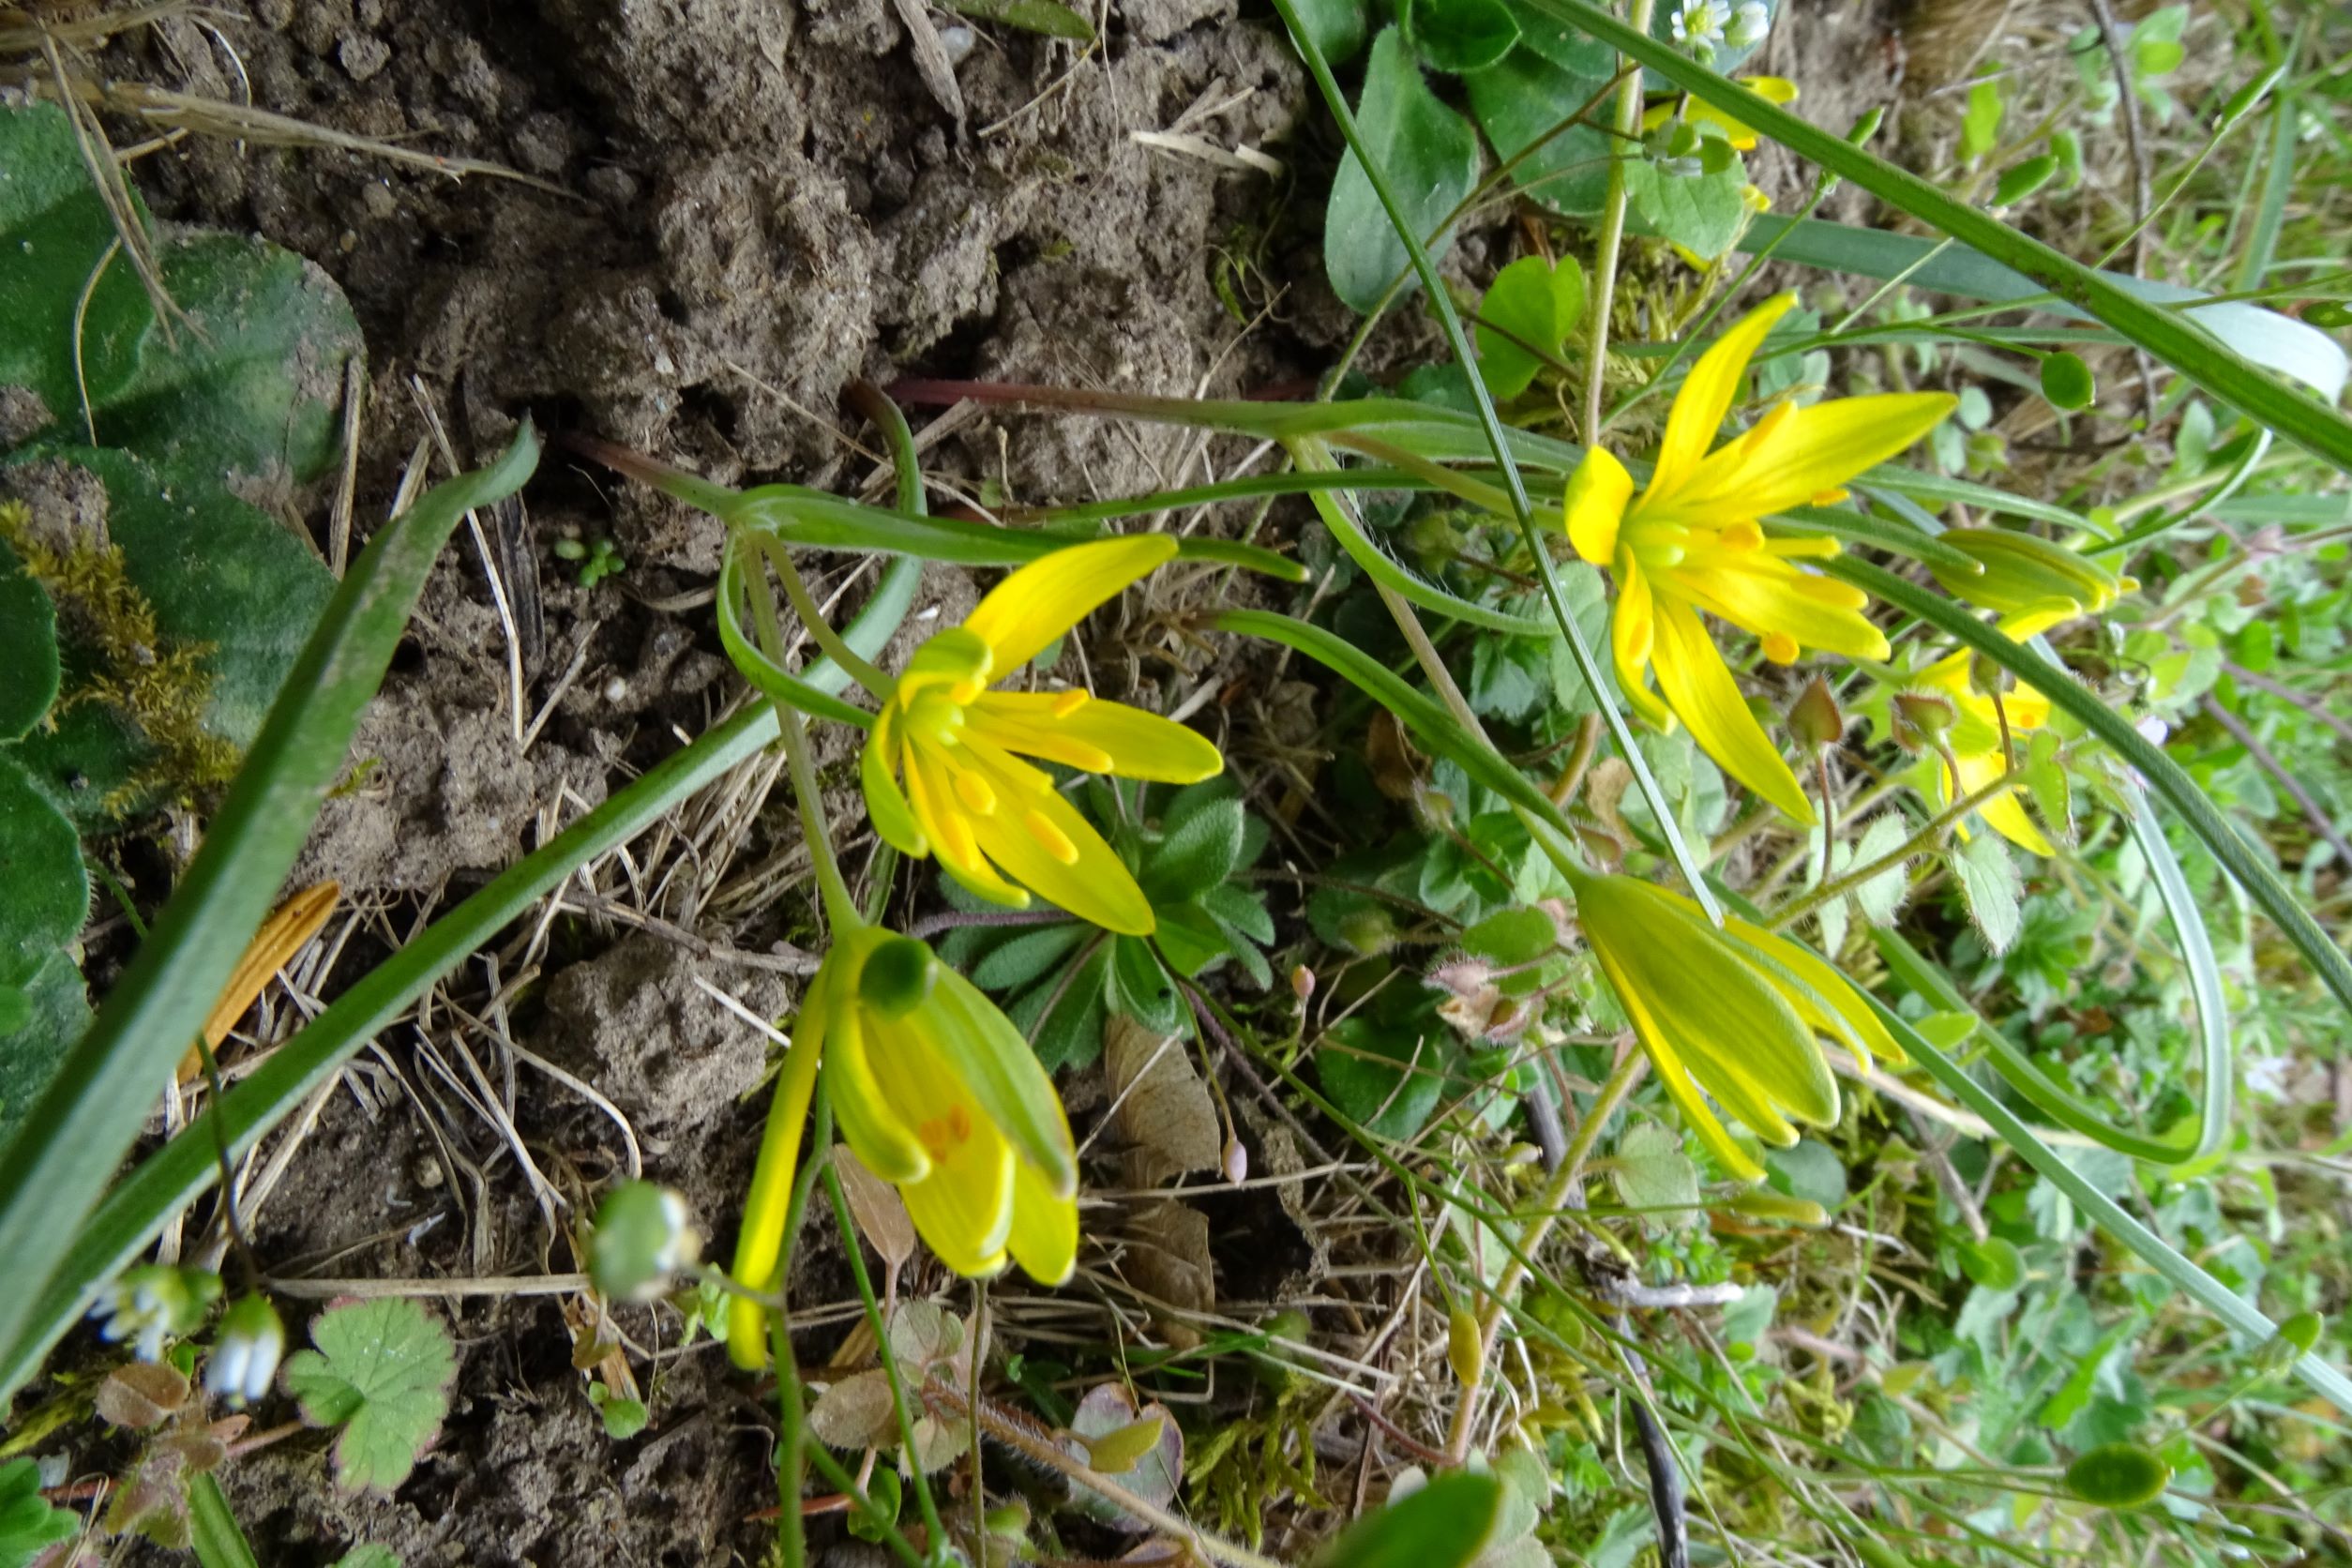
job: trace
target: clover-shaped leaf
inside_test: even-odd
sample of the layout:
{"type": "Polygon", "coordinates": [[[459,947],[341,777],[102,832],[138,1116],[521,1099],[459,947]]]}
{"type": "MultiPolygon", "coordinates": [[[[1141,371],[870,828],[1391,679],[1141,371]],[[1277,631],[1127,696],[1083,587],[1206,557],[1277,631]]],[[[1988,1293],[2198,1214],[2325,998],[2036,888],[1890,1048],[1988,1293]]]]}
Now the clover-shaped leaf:
{"type": "Polygon", "coordinates": [[[406,1480],[417,1459],[435,1439],[448,1408],[448,1390],[456,1370],[455,1353],[447,1332],[421,1304],[403,1299],[349,1303],[329,1309],[311,1325],[314,1349],[291,1357],[283,1374],[308,1422],[316,1427],[341,1427],[333,1454],[338,1481],[346,1490],[390,1492],[406,1480]]]}

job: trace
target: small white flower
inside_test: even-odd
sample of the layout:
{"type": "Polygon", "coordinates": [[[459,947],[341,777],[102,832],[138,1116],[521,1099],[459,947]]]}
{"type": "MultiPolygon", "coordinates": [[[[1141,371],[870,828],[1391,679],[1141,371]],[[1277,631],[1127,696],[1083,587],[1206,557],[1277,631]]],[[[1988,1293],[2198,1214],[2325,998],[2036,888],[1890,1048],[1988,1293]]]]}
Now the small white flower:
{"type": "Polygon", "coordinates": [[[1772,20],[1770,10],[1761,0],[1748,0],[1739,6],[1726,32],[1726,45],[1735,50],[1751,50],[1761,43],[1769,32],[1772,20]]]}
{"type": "Polygon", "coordinates": [[[154,1263],[128,1270],[101,1290],[89,1315],[101,1320],[101,1337],[111,1342],[131,1341],[135,1355],[143,1362],[160,1361],[167,1339],[194,1331],[221,1289],[218,1274],[154,1263]]]}
{"type": "Polygon", "coordinates": [[[1687,49],[1702,62],[1711,58],[1716,47],[1723,43],[1726,25],[1730,20],[1728,5],[1723,0],[1683,0],[1671,17],[1670,29],[1675,42],[1687,49]]]}
{"type": "Polygon", "coordinates": [[[232,1406],[239,1408],[268,1394],[285,1345],[283,1323],[266,1298],[254,1293],[236,1302],[224,1316],[205,1371],[204,1385],[209,1392],[226,1397],[232,1406]]]}

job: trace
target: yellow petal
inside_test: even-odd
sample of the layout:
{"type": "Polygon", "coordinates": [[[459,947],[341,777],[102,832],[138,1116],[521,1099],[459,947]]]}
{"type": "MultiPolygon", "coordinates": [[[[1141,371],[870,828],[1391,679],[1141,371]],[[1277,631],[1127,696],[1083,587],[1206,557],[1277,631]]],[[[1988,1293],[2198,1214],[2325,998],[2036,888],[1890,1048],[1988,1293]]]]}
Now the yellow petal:
{"type": "Polygon", "coordinates": [[[1781,315],[1796,303],[1796,294],[1785,293],[1765,301],[1720,337],[1694,364],[1672,405],[1661,449],[1644,500],[1645,507],[1673,500],[1696,473],[1733,402],[1748,363],[1781,315]]]}
{"type": "Polygon", "coordinates": [[[1074,1270],[1078,1236],[1078,1212],[1074,1197],[1054,1195],[1033,1167],[1018,1162],[1015,1168],[1013,1220],[1007,1244],[1012,1255],[1033,1280],[1043,1286],[1059,1286],[1069,1278],[1074,1270]]]}
{"type": "Polygon", "coordinates": [[[1822,401],[1771,421],[1709,457],[1673,499],[1676,513],[1752,520],[1808,503],[1909,447],[1948,415],[1957,400],[1944,393],[1880,394],[1822,401]]]}
{"type": "Polygon", "coordinates": [[[983,598],[962,625],[991,647],[997,677],[1010,673],[1109,598],[1176,554],[1177,541],[1164,535],[1147,534],[1089,542],[1061,550],[1016,570],[983,598]]]}
{"type": "Polygon", "coordinates": [[[883,704],[862,749],[860,761],[861,784],[871,822],[883,841],[912,858],[924,858],[928,852],[928,841],[896,777],[894,765],[898,748],[897,731],[903,716],[896,700],[883,704]]]}
{"type": "Polygon", "coordinates": [[[919,745],[906,747],[908,797],[915,819],[927,837],[942,866],[964,886],[984,899],[1014,908],[1027,908],[1030,895],[1013,882],[1000,875],[982,852],[975,821],[957,798],[945,761],[933,746],[919,745]]]}
{"type": "Polygon", "coordinates": [[[1733,916],[1727,918],[1725,928],[1787,974],[1767,973],[1808,1024],[1844,1044],[1856,1057],[1864,1072],[1871,1070],[1874,1056],[1900,1063],[1905,1054],[1845,976],[1832,965],[1796,942],[1733,916]]]}
{"type": "Polygon", "coordinates": [[[1589,564],[1600,566],[1614,566],[1619,531],[1634,486],[1629,473],[1617,459],[1604,448],[1590,448],[1569,479],[1564,497],[1563,526],[1575,549],[1589,564]]]}
{"type": "Polygon", "coordinates": [[[1161,782],[1189,784],[1222,773],[1224,761],[1213,743],[1187,727],[1125,704],[1091,699],[1082,691],[1045,693],[985,693],[971,705],[965,722],[972,732],[1008,752],[1043,759],[1084,771],[1161,782]]]}
{"type": "MultiPolygon", "coordinates": [[[[826,1027],[825,979],[822,970],[806,993],[792,1045],[779,1072],[763,1133],[731,1272],[737,1282],[763,1293],[774,1293],[781,1282],[781,1246],[804,1123],[812,1094],[826,1027]]],[[[766,1308],[758,1303],[732,1296],[728,1308],[727,1337],[730,1356],[739,1366],[754,1370],[764,1364],[768,1354],[766,1308]]]]}
{"type": "Polygon", "coordinates": [[[1727,667],[1690,607],[1661,595],[1657,597],[1658,641],[1653,661],[1662,693],[1678,716],[1690,727],[1695,740],[1725,771],[1800,822],[1811,825],[1816,816],[1796,778],[1745,703],[1727,667]]]}
{"type": "Polygon", "coordinates": [[[1656,730],[1670,732],[1674,723],[1672,713],[1648,684],[1648,670],[1654,649],[1655,634],[1653,596],[1646,575],[1630,560],[1620,580],[1619,594],[1610,621],[1611,647],[1620,692],[1637,716],[1656,730]]]}
{"type": "Polygon", "coordinates": [[[1078,917],[1122,934],[1148,935],[1156,927],[1152,909],[1130,872],[1090,823],[1037,774],[974,737],[967,742],[971,763],[988,777],[1007,805],[991,817],[972,822],[981,852],[1010,878],[1078,917]]]}
{"type": "MultiPolygon", "coordinates": [[[[930,1156],[914,1131],[889,1100],[875,1070],[871,1050],[874,1041],[867,1025],[879,1017],[854,1002],[855,972],[846,969],[831,1002],[829,1026],[822,1045],[824,1081],[843,1138],[871,1172],[899,1184],[921,1180],[931,1169],[930,1156]]],[[[885,933],[861,930],[855,937],[874,936],[878,941],[862,942],[856,955],[860,962],[885,933]]]]}
{"type": "Polygon", "coordinates": [[[1033,1170],[1048,1193],[1067,1199],[1077,1189],[1076,1146],[1061,1101],[1048,1074],[1025,1038],[999,1008],[960,973],[942,966],[930,997],[911,1018],[940,1061],[963,1078],[964,1091],[1015,1148],[1025,1168],[1033,1170]]]}
{"type": "Polygon", "coordinates": [[[1674,583],[1705,610],[1762,639],[1775,633],[1793,639],[1799,645],[1853,656],[1883,660],[1892,654],[1883,634],[1860,610],[1868,600],[1859,590],[1840,580],[1815,576],[1758,551],[1738,558],[1720,553],[1708,564],[1687,564],[1672,570],[1674,583]]]}
{"type": "Polygon", "coordinates": [[[1638,999],[1700,1087],[1759,1137],[1786,1147],[1797,1136],[1782,1112],[1817,1123],[1835,1120],[1838,1103],[1835,1085],[1804,1021],[1746,951],[1715,929],[1693,901],[1635,878],[1613,875],[1578,887],[1579,910],[1590,943],[1611,970],[1621,999],[1638,999]]]}

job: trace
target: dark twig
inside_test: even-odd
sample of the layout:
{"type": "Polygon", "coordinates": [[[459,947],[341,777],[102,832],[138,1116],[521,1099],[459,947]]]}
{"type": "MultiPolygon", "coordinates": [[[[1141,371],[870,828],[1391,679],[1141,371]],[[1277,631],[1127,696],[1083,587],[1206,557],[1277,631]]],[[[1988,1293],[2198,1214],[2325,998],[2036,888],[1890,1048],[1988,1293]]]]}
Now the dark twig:
{"type": "Polygon", "coordinates": [[[2338,833],[2316,800],[2263,745],[2243,721],[2209,695],[2200,701],[2203,710],[2246,748],[2251,758],[2297,803],[2312,828],[2333,848],[2342,865],[2352,867],[2352,846],[2338,833]]]}

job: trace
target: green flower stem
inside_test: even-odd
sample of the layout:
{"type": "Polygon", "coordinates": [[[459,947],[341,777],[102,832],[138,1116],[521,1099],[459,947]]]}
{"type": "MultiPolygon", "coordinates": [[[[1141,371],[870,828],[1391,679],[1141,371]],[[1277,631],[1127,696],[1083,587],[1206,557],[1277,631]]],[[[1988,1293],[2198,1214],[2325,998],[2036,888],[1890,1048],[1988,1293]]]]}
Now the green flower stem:
{"type": "Polygon", "coordinates": [[[763,554],[774,566],[795,614],[829,658],[843,668],[878,701],[888,701],[896,686],[882,671],[849,648],[822,613],[792,560],[789,548],[769,535],[755,535],[763,554]]]}
{"type": "Polygon", "coordinates": [[[892,1390],[893,1402],[908,1468],[927,1535],[926,1560],[934,1568],[947,1563],[947,1536],[918,1456],[912,1404],[891,1343],[889,1331],[864,1261],[863,1244],[837,1171],[828,1159],[822,1174],[855,1286],[877,1339],[877,1353],[892,1390]]]}
{"type": "MultiPolygon", "coordinates": [[[[1576,1187],[1599,1134],[1637,1081],[1649,1060],[1638,1047],[1625,1048],[1576,1129],[1561,1161],[1534,1200],[1532,1219],[1489,1299],[1479,1323],[1482,1365],[1487,1364],[1509,1303],[1530,1273],[1526,1260],[1536,1254],[1576,1187]]],[[[1452,1417],[1446,1447],[1450,1459],[1455,1465],[1465,1464],[1485,1386],[1483,1380],[1464,1389],[1452,1417]]]]}
{"type": "MultiPolygon", "coordinates": [[[[1608,723],[1614,746],[1626,761],[1684,880],[1711,918],[1720,923],[1721,911],[1704,879],[1701,865],[1681,834],[1675,816],[1639,748],[1622,707],[1611,698],[1603,669],[1570,611],[1547,545],[1539,531],[1526,487],[1513,453],[1514,435],[1505,429],[1476,367],[1477,361],[1469,338],[1434,264],[1405,215],[1385,171],[1367,146],[1323,53],[1301,18],[1298,0],[1274,0],[1298,51],[1405,248],[1471,394],[1476,422],[1498,466],[1511,509],[1538,574],[1552,616],[1583,681],[1608,723]]],[[[1639,85],[1636,76],[1629,88],[1638,107],[1639,85]]],[[[1646,20],[1650,0],[1635,0],[1646,20]]]]}
{"type": "MultiPolygon", "coordinates": [[[[797,1359],[791,1343],[789,1306],[780,1299],[771,1322],[771,1352],[778,1379],[779,1444],[776,1468],[779,1500],[778,1542],[784,1568],[803,1568],[807,1554],[801,1513],[808,1443],[797,1359]]],[[[795,1178],[778,1255],[777,1289],[780,1298],[789,1293],[791,1262],[804,1226],[816,1179],[828,1167],[832,1133],[830,1107],[820,1077],[811,1098],[813,1123],[807,1147],[811,1151],[795,1178]]]]}
{"type": "MultiPolygon", "coordinates": [[[[1606,354],[1617,273],[1628,203],[1624,156],[1611,157],[1601,219],[1596,240],[1589,318],[1591,323],[1581,436],[1588,445],[1597,445],[1603,426],[1606,354]]],[[[1638,138],[1644,99],[1642,74],[1637,68],[1628,71],[1617,100],[1615,130],[1621,140],[1638,138]]],[[[1646,37],[1651,25],[1652,0],[1632,0],[1630,28],[1646,37]]]]}

